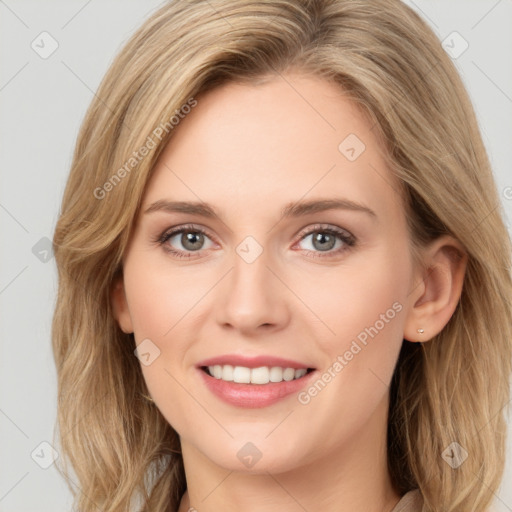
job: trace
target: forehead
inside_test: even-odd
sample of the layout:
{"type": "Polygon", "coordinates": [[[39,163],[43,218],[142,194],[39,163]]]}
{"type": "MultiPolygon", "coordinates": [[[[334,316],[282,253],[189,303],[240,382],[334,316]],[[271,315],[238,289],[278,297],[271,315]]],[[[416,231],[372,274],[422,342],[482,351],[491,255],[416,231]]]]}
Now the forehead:
{"type": "Polygon", "coordinates": [[[384,149],[372,129],[372,125],[338,85],[319,78],[287,74],[256,85],[229,83],[196,97],[198,104],[174,129],[173,136],[159,158],[147,188],[144,200],[145,205],[161,199],[211,202],[223,210],[231,209],[235,213],[278,210],[283,204],[303,199],[337,195],[368,204],[383,213],[396,214],[399,206],[398,183],[386,167],[383,156],[384,149]]]}

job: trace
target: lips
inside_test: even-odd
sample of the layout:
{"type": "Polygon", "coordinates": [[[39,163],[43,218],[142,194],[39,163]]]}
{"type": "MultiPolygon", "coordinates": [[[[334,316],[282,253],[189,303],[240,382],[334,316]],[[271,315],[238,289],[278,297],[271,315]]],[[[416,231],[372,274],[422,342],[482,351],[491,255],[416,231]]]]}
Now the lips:
{"type": "Polygon", "coordinates": [[[281,367],[285,368],[290,367],[296,369],[305,369],[312,368],[312,366],[306,363],[302,363],[291,359],[287,359],[273,356],[269,356],[263,355],[250,357],[233,354],[229,354],[206,359],[197,364],[197,368],[218,365],[228,365],[255,368],[266,366],[271,367],[281,367]]]}
{"type": "Polygon", "coordinates": [[[309,365],[299,361],[272,356],[260,356],[250,357],[230,354],[207,359],[200,362],[197,366],[203,381],[211,392],[225,402],[238,407],[255,408],[264,407],[272,404],[299,391],[310,381],[316,370],[309,365]]]}

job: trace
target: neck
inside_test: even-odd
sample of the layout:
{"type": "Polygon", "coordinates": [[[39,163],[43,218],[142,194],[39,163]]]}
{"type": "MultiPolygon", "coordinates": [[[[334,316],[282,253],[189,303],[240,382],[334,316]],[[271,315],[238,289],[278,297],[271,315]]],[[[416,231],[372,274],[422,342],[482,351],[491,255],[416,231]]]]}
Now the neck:
{"type": "Polygon", "coordinates": [[[178,512],[194,511],[209,512],[220,510],[227,512],[242,510],[246,512],[275,512],[285,510],[321,510],[325,512],[351,512],[366,511],[391,512],[401,497],[393,489],[387,466],[386,432],[387,428],[387,400],[383,400],[362,431],[357,432],[354,438],[342,444],[335,450],[306,464],[283,473],[273,473],[266,471],[258,474],[225,469],[216,465],[193,446],[182,439],[182,447],[187,483],[187,490],[183,497],[178,512]]]}

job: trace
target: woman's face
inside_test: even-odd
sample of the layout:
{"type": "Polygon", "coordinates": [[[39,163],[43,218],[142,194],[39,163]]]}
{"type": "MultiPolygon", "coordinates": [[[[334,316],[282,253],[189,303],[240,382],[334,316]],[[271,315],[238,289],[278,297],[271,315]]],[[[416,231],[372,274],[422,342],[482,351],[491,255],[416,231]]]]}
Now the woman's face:
{"type": "Polygon", "coordinates": [[[356,448],[385,430],[389,385],[403,339],[414,280],[406,222],[396,182],[385,165],[371,126],[333,83],[289,73],[262,85],[228,84],[199,97],[197,106],[181,121],[159,161],[146,190],[140,214],[124,260],[124,281],[115,298],[116,317],[124,331],[134,333],[145,381],[158,409],[180,435],[183,446],[217,465],[233,470],[283,471],[309,463],[340,450],[356,448]]]}

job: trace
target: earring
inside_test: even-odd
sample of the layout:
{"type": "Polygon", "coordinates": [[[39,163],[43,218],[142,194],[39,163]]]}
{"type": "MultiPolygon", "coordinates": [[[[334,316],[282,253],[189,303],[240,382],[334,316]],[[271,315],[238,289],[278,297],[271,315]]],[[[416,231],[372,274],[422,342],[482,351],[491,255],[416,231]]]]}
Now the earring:
{"type": "Polygon", "coordinates": [[[424,332],[424,329],[420,328],[416,330],[418,331],[417,332],[421,334],[425,333],[424,332]]]}

